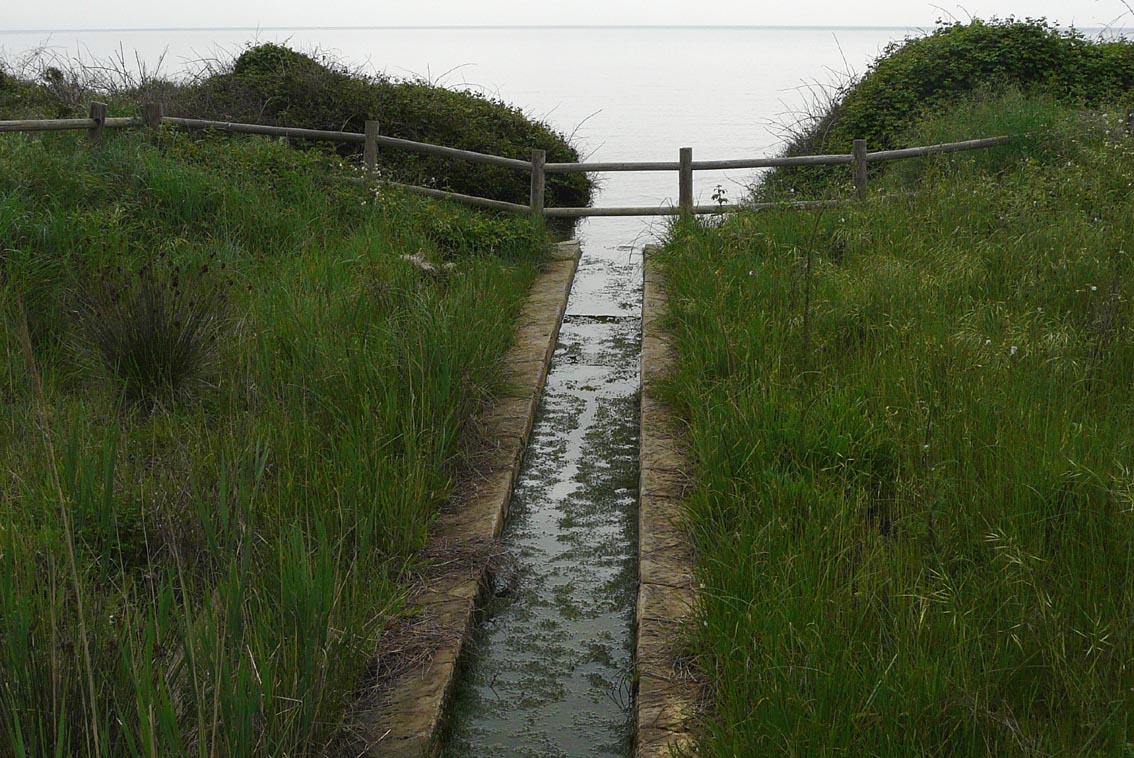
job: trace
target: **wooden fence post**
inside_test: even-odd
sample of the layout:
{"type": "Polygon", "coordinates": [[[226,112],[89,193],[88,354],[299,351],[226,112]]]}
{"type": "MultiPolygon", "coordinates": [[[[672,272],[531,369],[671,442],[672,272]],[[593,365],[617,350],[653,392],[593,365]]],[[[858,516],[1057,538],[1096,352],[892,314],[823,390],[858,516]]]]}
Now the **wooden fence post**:
{"type": "Polygon", "coordinates": [[[865,200],[867,196],[867,147],[865,139],[855,139],[853,142],[853,173],[856,195],[859,200],[865,200]]]}
{"type": "Polygon", "coordinates": [[[146,127],[152,129],[159,129],[161,125],[163,117],[163,108],[161,103],[144,103],[142,109],[142,117],[146,127]]]}
{"type": "Polygon", "coordinates": [[[105,103],[95,102],[91,102],[89,106],[89,118],[95,121],[95,125],[87,129],[88,140],[94,142],[100,141],[103,137],[104,125],[108,111],[108,107],[105,103]]]}
{"type": "Polygon", "coordinates": [[[377,139],[380,132],[380,126],[378,120],[366,120],[365,125],[364,165],[368,181],[373,182],[377,177],[377,166],[378,144],[377,139]]]}
{"type": "Polygon", "coordinates": [[[682,147],[679,153],[679,206],[682,216],[692,215],[693,207],[693,184],[692,147],[682,147]]]}
{"type": "Polygon", "coordinates": [[[531,175],[530,206],[532,217],[538,221],[542,220],[544,211],[546,151],[541,149],[533,149],[531,153],[532,170],[531,175]]]}

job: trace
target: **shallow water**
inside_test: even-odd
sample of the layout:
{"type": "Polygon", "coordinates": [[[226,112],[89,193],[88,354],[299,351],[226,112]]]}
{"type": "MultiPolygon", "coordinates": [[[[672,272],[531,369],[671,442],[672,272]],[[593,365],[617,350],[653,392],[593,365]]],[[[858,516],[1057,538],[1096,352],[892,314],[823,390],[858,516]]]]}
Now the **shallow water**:
{"type": "Polygon", "coordinates": [[[637,569],[638,398],[640,337],[641,261],[638,250],[621,249],[617,227],[598,221],[588,224],[583,235],[583,255],[503,535],[514,564],[496,579],[493,596],[485,609],[455,697],[445,755],[623,756],[629,753],[632,736],[631,696],[632,640],[637,569]]]}

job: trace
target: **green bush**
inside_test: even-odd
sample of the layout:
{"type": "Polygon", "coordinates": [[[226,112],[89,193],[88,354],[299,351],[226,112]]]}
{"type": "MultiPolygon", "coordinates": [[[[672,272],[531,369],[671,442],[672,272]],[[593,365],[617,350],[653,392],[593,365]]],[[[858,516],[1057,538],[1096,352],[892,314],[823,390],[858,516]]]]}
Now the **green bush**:
{"type": "Polygon", "coordinates": [[[980,91],[951,103],[948,109],[932,114],[904,132],[898,139],[904,144],[921,145],[962,141],[975,135],[1009,134],[1013,138],[1006,144],[982,150],[890,163],[885,172],[895,190],[916,192],[929,177],[948,166],[959,167],[968,163],[970,169],[988,175],[1001,175],[1015,170],[1021,163],[1030,162],[1047,167],[1057,166],[1083,159],[1082,138],[1101,129],[1120,129],[1121,125],[1111,114],[1085,111],[1075,116],[1068,116],[1069,108],[1053,96],[1046,94],[1028,95],[1014,88],[1002,92],[980,91]]]}
{"type": "Polygon", "coordinates": [[[0,113],[4,113],[4,118],[15,119],[27,117],[62,117],[81,114],[74,113],[64,106],[52,93],[48,82],[38,83],[23,79],[6,64],[0,60],[0,113]]]}
{"type": "Polygon", "coordinates": [[[1013,86],[1025,91],[1045,91],[1068,101],[1091,106],[1118,98],[1134,86],[1134,45],[1123,42],[1093,43],[1075,31],[1058,30],[1043,20],[994,20],[944,25],[927,37],[890,44],[868,73],[844,98],[827,144],[849,145],[854,138],[863,138],[878,149],[895,147],[894,138],[930,110],[935,109],[979,88],[1013,86]]]}
{"type": "MultiPolygon", "coordinates": [[[[1090,41],[1077,31],[1059,29],[1042,19],[995,19],[943,24],[927,36],[890,43],[864,76],[832,100],[831,105],[791,140],[784,154],[849,153],[854,139],[865,139],[871,151],[898,147],[902,134],[922,119],[949,106],[971,92],[1015,89],[1029,95],[1042,93],[1069,104],[1092,106],[1123,100],[1134,86],[1134,45],[1126,41],[1090,41]]],[[[846,169],[818,167],[775,171],[766,176],[760,193],[772,197],[792,187],[798,192],[817,195],[850,178],[846,169]]],[[[994,136],[973,131],[966,138],[994,136]]]]}
{"type": "MultiPolygon", "coordinates": [[[[247,48],[229,67],[175,93],[169,106],[170,112],[192,117],[361,132],[367,119],[378,119],[383,135],[521,159],[529,159],[533,147],[545,150],[549,162],[576,162],[580,156],[564,137],[544,124],[530,120],[518,108],[468,92],[450,90],[419,81],[397,81],[349,70],[337,62],[304,54],[274,43],[247,48]]],[[[379,158],[382,170],[389,178],[524,204],[529,200],[529,176],[525,172],[446,158],[419,155],[398,149],[382,149],[379,158]]],[[[562,174],[547,177],[548,205],[572,206],[589,205],[593,183],[581,174],[562,174]]],[[[359,154],[362,145],[342,145],[341,154],[359,154]]]]}

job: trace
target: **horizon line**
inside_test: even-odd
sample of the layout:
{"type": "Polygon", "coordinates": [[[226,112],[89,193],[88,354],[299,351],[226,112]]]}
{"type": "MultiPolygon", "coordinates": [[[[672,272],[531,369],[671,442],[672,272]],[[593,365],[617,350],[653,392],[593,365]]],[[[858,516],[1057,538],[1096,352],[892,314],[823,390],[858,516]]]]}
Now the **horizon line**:
{"type": "Polygon", "coordinates": [[[657,29],[905,29],[918,27],[909,25],[809,25],[743,24],[739,25],[707,24],[680,25],[676,24],[451,24],[405,24],[399,25],[280,25],[234,26],[137,27],[39,28],[0,30],[0,34],[80,32],[142,32],[165,31],[258,31],[385,30],[473,30],[477,29],[496,30],[523,29],[636,29],[640,28],[657,29]]]}
{"type": "MultiPolygon", "coordinates": [[[[845,30],[867,29],[900,30],[925,28],[926,24],[896,24],[886,25],[852,24],[741,24],[735,25],[715,24],[440,24],[398,24],[394,25],[255,25],[221,26],[145,27],[79,27],[55,28],[0,29],[0,34],[105,32],[210,31],[327,31],[350,30],[442,30],[579,29],[704,29],[709,30],[732,29],[822,29],[845,30]]],[[[1092,29],[1106,27],[1083,27],[1092,29]]],[[[935,22],[927,26],[935,26],[935,22]]]]}
{"type": "MultiPolygon", "coordinates": [[[[0,29],[0,35],[76,33],[102,33],[181,32],[291,31],[412,30],[523,30],[546,29],[581,30],[614,29],[701,30],[835,30],[839,31],[866,30],[906,31],[931,29],[937,26],[937,22],[926,24],[867,25],[859,24],[740,24],[736,25],[712,24],[467,24],[330,25],[251,25],[229,26],[137,27],[78,27],[54,28],[0,29]]],[[[1134,31],[1134,27],[1114,26],[1082,26],[1055,24],[1056,28],[1083,31],[1134,31]]]]}

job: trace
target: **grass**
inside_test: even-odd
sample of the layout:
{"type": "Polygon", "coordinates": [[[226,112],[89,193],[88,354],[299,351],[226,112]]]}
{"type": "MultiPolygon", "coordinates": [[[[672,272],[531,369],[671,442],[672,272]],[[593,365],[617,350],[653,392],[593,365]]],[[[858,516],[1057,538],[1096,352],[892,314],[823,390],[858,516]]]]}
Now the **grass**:
{"type": "Polygon", "coordinates": [[[390,193],[375,195],[336,181],[337,161],[261,139],[201,139],[164,131],[159,137],[123,132],[96,147],[73,135],[5,136],[0,148],[0,577],[0,755],[304,755],[321,753],[335,743],[387,623],[405,611],[399,577],[411,566],[467,450],[466,422],[498,382],[497,360],[511,340],[512,322],[541,257],[545,237],[526,220],[498,219],[390,193]],[[456,264],[449,274],[425,281],[400,256],[415,253],[456,264]]]}
{"type": "Polygon", "coordinates": [[[1134,458],[1129,431],[1134,421],[1130,235],[1134,140],[1121,134],[1121,112],[1076,111],[1046,98],[978,96],[919,126],[908,144],[1012,131],[1021,139],[1000,151],[905,163],[872,181],[877,193],[913,192],[906,201],[868,201],[831,212],[743,214],[716,227],[678,226],[663,254],[680,366],[665,392],[687,421],[697,483],[687,502],[702,594],[689,648],[712,690],[713,708],[703,727],[701,754],[1024,755],[1127,755],[1134,742],[1134,633],[1134,458]]]}

